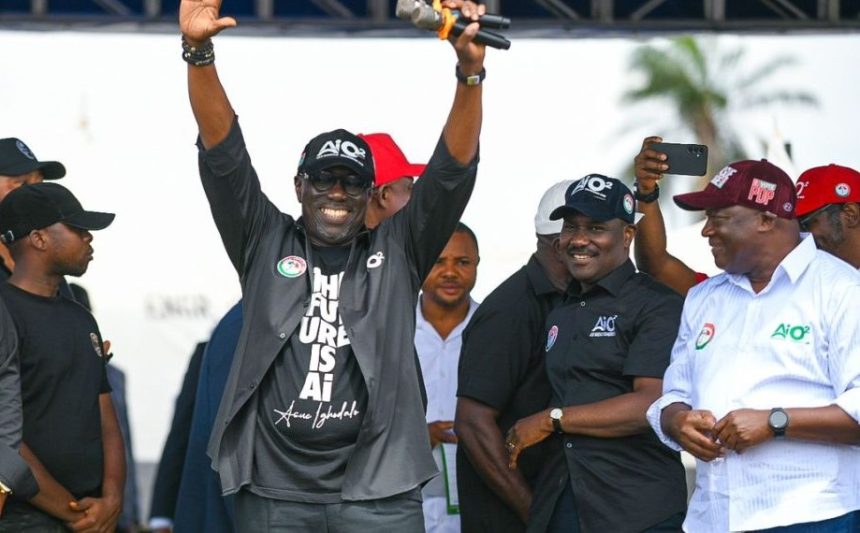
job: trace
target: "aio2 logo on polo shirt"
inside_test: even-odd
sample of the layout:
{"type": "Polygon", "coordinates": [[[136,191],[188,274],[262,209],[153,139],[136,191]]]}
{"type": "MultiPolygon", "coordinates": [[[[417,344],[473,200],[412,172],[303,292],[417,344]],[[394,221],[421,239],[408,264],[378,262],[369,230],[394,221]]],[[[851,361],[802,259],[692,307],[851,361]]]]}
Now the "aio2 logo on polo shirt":
{"type": "Polygon", "coordinates": [[[807,336],[811,331],[811,327],[807,325],[793,325],[789,323],[780,323],[771,335],[771,339],[789,340],[798,343],[809,344],[810,340],[807,336]]]}

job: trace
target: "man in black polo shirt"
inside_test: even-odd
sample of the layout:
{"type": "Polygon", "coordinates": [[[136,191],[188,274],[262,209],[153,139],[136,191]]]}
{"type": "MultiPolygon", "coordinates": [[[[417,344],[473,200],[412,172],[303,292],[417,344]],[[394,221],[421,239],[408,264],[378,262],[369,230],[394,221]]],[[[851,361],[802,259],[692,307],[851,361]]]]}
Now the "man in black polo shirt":
{"type": "Polygon", "coordinates": [[[106,228],[112,221],[114,214],[85,211],[69,190],[52,182],[21,186],[9,194],[0,205],[0,238],[9,248],[16,265],[7,283],[0,283],[0,295],[9,309],[19,339],[23,430],[21,454],[29,465],[38,483],[39,492],[27,501],[13,497],[0,524],[0,532],[36,531],[45,532],[63,532],[67,526],[77,531],[114,531],[120,513],[125,472],[122,438],[110,397],[105,368],[103,343],[95,320],[83,307],[60,292],[59,287],[64,275],[80,276],[86,271],[93,254],[91,230],[106,228]]]}
{"type": "Polygon", "coordinates": [[[518,419],[546,409],[552,393],[544,365],[545,321],[550,310],[560,303],[571,277],[552,244],[559,236],[561,222],[549,220],[550,212],[564,201],[564,193],[573,180],[566,180],[553,185],[544,193],[535,216],[536,250],[527,263],[492,292],[478,308],[464,333],[459,368],[455,431],[459,439],[457,454],[457,480],[460,503],[461,528],[463,533],[519,533],[525,531],[533,489],[542,465],[550,454],[560,454],[559,442],[550,439],[524,453],[517,470],[507,469],[508,458],[504,446],[504,434],[518,419]]]}
{"type": "Polygon", "coordinates": [[[634,218],[635,203],[631,191],[618,180],[594,174],[575,182],[567,191],[565,204],[553,211],[551,219],[564,218],[559,241],[561,255],[574,279],[566,303],[552,311],[547,319],[546,366],[553,393],[550,408],[517,422],[506,437],[513,469],[522,450],[558,433],[562,435],[565,464],[547,464],[534,497],[528,530],[571,533],[680,531],[686,508],[685,474],[678,454],[661,445],[644,416],[649,405],[662,394],[662,377],[669,363],[670,353],[678,328],[682,304],[680,296],[645,274],[637,273],[629,258],[629,249],[635,233],[634,218]]]}

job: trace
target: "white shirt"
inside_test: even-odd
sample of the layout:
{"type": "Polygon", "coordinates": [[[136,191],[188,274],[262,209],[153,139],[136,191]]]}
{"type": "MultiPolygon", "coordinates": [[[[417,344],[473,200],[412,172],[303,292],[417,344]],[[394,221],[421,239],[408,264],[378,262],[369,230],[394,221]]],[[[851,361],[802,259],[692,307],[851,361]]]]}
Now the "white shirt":
{"type": "MultiPolygon", "coordinates": [[[[837,405],[857,421],[860,416],[860,274],[849,265],[816,248],[811,237],[807,237],[779,264],[768,285],[756,295],[747,277],[723,273],[694,287],[687,295],[678,336],[663,383],[664,395],[648,409],[648,420],[663,443],[680,451],[678,444],[662,432],[659,418],[664,407],[676,402],[711,411],[718,420],[732,410],[743,408],[765,409],[837,405]]],[[[829,519],[860,509],[860,446],[793,440],[771,439],[740,454],[731,451],[712,462],[697,461],[696,484],[683,529],[694,533],[754,530],[829,519]]]]}
{"type": "MultiPolygon", "coordinates": [[[[470,298],[470,307],[465,319],[452,330],[446,339],[442,339],[433,326],[424,318],[421,308],[421,297],[416,308],[416,327],[415,344],[422,372],[428,400],[425,419],[429,422],[454,420],[457,397],[457,381],[459,359],[462,342],[462,333],[478,306],[477,302],[470,298]]],[[[459,532],[459,515],[448,515],[443,476],[437,476],[423,488],[424,504],[425,526],[428,533],[441,532],[459,532]]],[[[438,467],[442,469],[441,451],[438,446],[432,450],[438,467]]]]}

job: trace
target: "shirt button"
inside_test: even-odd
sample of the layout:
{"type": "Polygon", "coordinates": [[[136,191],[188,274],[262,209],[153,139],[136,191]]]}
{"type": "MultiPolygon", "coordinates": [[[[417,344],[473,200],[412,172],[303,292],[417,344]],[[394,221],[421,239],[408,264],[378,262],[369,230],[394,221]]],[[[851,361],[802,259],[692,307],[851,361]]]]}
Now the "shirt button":
{"type": "Polygon", "coordinates": [[[279,338],[281,339],[285,339],[286,338],[286,334],[282,332],[282,333],[279,334],[279,338]]]}
{"type": "Polygon", "coordinates": [[[585,307],[586,305],[587,304],[583,301],[581,301],[580,304],[581,307],[585,307]]]}
{"type": "Polygon", "coordinates": [[[572,443],[568,442],[567,444],[566,442],[566,446],[568,449],[572,449],[573,447],[572,443]]]}
{"type": "Polygon", "coordinates": [[[256,385],[256,383],[257,382],[253,381],[249,384],[249,389],[254,389],[256,385]]]}

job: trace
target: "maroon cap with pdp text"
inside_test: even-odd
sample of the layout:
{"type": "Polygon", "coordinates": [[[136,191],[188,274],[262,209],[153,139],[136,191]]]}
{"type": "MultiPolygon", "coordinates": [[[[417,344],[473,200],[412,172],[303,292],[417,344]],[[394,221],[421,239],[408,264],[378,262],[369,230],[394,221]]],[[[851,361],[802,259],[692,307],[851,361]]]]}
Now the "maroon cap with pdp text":
{"type": "Polygon", "coordinates": [[[705,189],[701,191],[677,195],[673,197],[676,204],[683,209],[691,211],[698,211],[710,209],[717,209],[739,205],[765,212],[769,212],[786,219],[794,219],[797,200],[794,183],[784,171],[766,160],[757,161],[745,160],[729,164],[713,177],[705,189]]]}

